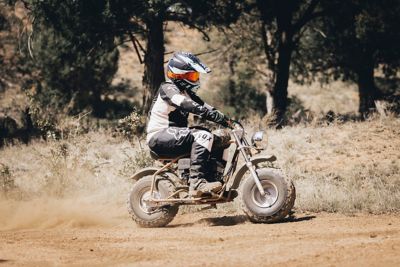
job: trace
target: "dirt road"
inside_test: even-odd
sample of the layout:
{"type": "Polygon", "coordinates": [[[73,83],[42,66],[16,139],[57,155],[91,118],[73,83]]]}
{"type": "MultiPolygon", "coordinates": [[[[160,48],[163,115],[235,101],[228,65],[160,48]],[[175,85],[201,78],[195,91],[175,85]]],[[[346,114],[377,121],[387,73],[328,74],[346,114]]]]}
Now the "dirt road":
{"type": "Polygon", "coordinates": [[[199,212],[191,214],[180,215],[165,229],[142,229],[135,226],[125,217],[119,217],[114,225],[104,224],[93,225],[63,224],[50,228],[18,229],[0,231],[0,266],[7,266],[72,266],[235,266],[272,266],[276,265],[305,266],[315,265],[334,266],[400,266],[400,217],[395,215],[366,215],[350,216],[327,214],[295,214],[294,218],[282,223],[269,225],[251,224],[241,215],[226,216],[213,212],[199,212]]]}

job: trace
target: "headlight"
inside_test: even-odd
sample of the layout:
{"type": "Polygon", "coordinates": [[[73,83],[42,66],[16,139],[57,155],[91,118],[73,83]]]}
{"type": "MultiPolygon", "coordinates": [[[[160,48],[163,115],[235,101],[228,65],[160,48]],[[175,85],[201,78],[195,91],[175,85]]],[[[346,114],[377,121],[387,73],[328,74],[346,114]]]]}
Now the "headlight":
{"type": "Polygon", "coordinates": [[[252,141],[253,143],[255,142],[259,142],[263,140],[263,131],[257,131],[259,132],[255,132],[252,137],[252,141]]]}

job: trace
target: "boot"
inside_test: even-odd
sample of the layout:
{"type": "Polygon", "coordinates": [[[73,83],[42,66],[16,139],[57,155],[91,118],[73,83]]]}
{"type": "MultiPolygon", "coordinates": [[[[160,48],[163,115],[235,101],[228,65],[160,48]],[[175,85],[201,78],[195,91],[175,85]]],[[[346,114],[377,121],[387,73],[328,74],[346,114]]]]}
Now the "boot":
{"type": "Polygon", "coordinates": [[[217,181],[213,182],[208,182],[203,178],[192,178],[190,179],[189,194],[190,196],[199,197],[205,194],[213,192],[215,193],[219,191],[222,187],[222,183],[217,181]]]}

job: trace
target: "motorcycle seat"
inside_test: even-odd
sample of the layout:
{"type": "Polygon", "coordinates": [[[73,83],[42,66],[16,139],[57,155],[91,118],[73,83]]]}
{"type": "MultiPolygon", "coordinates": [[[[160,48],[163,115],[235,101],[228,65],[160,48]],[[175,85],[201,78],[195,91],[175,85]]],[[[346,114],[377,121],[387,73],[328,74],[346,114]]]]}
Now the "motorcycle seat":
{"type": "Polygon", "coordinates": [[[164,162],[169,162],[174,160],[178,158],[178,157],[180,158],[185,157],[189,157],[189,153],[188,155],[175,156],[177,157],[166,156],[158,154],[155,152],[151,150],[150,151],[150,156],[155,160],[156,160],[166,163],[164,162]]]}

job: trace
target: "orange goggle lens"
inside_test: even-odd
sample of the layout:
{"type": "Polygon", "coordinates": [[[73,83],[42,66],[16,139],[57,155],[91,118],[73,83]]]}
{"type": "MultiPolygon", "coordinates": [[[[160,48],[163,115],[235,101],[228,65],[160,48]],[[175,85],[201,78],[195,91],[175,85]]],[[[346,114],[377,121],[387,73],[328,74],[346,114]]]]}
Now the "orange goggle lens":
{"type": "Polygon", "coordinates": [[[175,79],[184,79],[188,80],[192,82],[197,82],[199,80],[200,74],[199,72],[189,72],[182,74],[177,74],[173,73],[170,71],[168,71],[167,74],[168,78],[175,79]]]}

